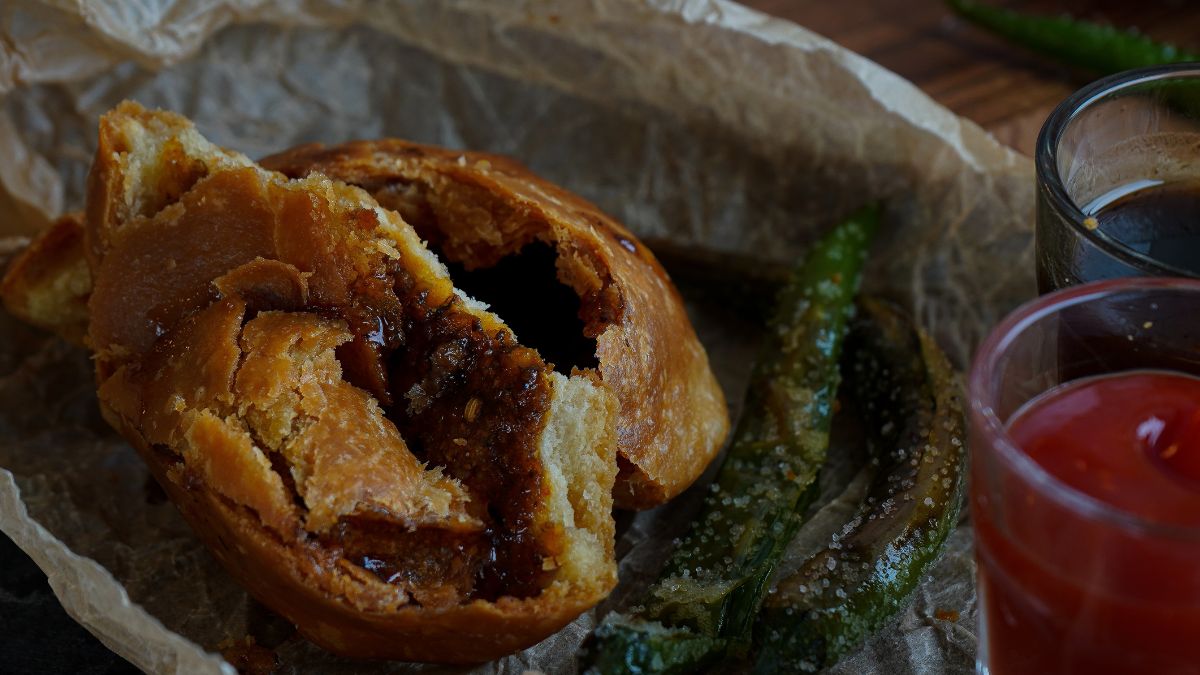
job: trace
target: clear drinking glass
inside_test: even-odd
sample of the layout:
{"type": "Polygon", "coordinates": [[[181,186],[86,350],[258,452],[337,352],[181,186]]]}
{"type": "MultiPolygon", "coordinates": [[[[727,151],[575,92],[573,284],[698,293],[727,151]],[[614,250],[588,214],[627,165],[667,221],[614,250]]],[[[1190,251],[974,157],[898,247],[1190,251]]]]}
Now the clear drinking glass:
{"type": "Polygon", "coordinates": [[[1022,406],[1054,387],[1079,378],[1145,369],[1200,375],[1200,280],[1127,278],[1077,286],[1035,299],[1006,318],[980,347],[969,376],[971,407],[971,512],[975,528],[981,625],[978,670],[996,675],[1020,673],[1200,673],[1200,530],[1148,521],[1074,489],[1053,476],[1014,443],[1007,426],[1022,406]]]}
{"type": "Polygon", "coordinates": [[[1182,184],[1200,179],[1200,77],[1200,64],[1179,64],[1123,72],[1087,85],[1060,104],[1043,125],[1035,153],[1038,188],[1036,247],[1038,285],[1042,293],[1088,281],[1126,276],[1200,276],[1200,222],[1184,226],[1186,237],[1194,237],[1197,248],[1165,245],[1159,237],[1161,223],[1148,222],[1131,232],[1112,233],[1088,218],[1103,206],[1137,190],[1165,184],[1182,184]]]}

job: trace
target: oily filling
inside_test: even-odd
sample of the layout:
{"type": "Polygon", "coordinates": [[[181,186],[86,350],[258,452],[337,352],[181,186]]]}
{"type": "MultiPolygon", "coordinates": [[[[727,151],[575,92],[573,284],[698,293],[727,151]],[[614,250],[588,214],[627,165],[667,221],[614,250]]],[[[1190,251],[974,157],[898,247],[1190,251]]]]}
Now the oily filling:
{"type": "MultiPolygon", "coordinates": [[[[523,345],[534,349],[561,374],[570,375],[573,369],[598,369],[596,336],[609,322],[602,309],[592,308],[558,275],[558,254],[553,244],[535,238],[532,233],[550,230],[544,223],[520,219],[512,207],[492,195],[462,183],[434,187],[422,181],[411,182],[391,177],[387,180],[351,180],[372,193],[382,206],[399,212],[446,265],[454,285],[469,296],[484,303],[511,328],[523,345]],[[474,241],[470,247],[462,247],[460,222],[472,222],[483,219],[489,222],[483,229],[505,230],[500,221],[519,223],[500,246],[474,241]]],[[[591,298],[591,304],[601,304],[597,298],[591,298]]]]}
{"type": "Polygon", "coordinates": [[[344,519],[325,540],[342,548],[346,556],[386,581],[413,587],[416,601],[437,605],[442,597],[493,600],[502,596],[526,597],[538,594],[552,576],[557,539],[553,531],[540,531],[533,518],[542,499],[541,470],[536,451],[550,397],[545,364],[534,350],[518,345],[509,331],[486,332],[475,317],[461,310],[458,298],[432,308],[410,275],[394,263],[382,274],[358,284],[354,306],[344,313],[356,338],[337,352],[348,380],[374,394],[412,452],[419,459],[459,480],[473,496],[467,508],[486,525],[482,532],[454,532],[425,528],[410,532],[403,526],[367,515],[344,519]]]}

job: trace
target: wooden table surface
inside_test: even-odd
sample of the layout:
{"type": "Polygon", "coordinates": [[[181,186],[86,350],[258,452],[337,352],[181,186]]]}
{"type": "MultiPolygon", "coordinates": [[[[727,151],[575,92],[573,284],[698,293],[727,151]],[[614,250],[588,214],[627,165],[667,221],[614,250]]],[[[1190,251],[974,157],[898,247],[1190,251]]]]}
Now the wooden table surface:
{"type": "MultiPolygon", "coordinates": [[[[1058,102],[1091,79],[1090,74],[1074,72],[998,40],[953,16],[940,0],[741,0],[748,6],[795,22],[865,56],[915,83],[933,98],[956,113],[974,121],[1005,143],[1031,156],[1041,124],[1058,102]]],[[[1134,27],[1155,38],[1186,47],[1200,48],[1200,1],[1187,0],[992,0],[995,4],[1025,11],[1053,14],[1068,12],[1074,16],[1124,27],[1134,27]]]]}

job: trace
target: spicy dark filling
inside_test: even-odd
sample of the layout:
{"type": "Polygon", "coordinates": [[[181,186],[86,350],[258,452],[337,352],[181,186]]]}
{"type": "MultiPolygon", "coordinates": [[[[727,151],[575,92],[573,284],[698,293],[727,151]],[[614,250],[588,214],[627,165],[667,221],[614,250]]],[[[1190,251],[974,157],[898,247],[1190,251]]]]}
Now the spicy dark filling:
{"type": "Polygon", "coordinates": [[[346,558],[373,573],[385,582],[400,585],[411,591],[417,604],[434,606],[454,604],[467,598],[477,597],[476,578],[491,547],[491,542],[481,533],[427,529],[409,530],[402,525],[366,516],[343,518],[326,539],[341,548],[346,558]]]}
{"type": "Polygon", "coordinates": [[[373,194],[382,206],[398,211],[446,265],[456,287],[485,304],[511,328],[523,345],[533,348],[558,372],[569,375],[574,368],[594,369],[599,367],[595,327],[612,321],[585,307],[580,295],[559,277],[558,253],[553,244],[534,238],[531,233],[550,229],[528,220],[506,232],[505,227],[521,220],[513,206],[467,183],[444,185],[438,190],[423,182],[409,182],[392,176],[385,180],[351,180],[373,194]],[[500,246],[473,240],[469,247],[456,240],[462,224],[486,220],[495,233],[506,233],[500,246]],[[594,324],[589,332],[588,320],[594,324]]]}
{"type": "Polygon", "coordinates": [[[435,530],[407,531],[393,523],[365,518],[346,519],[325,539],[343,548],[346,556],[386,580],[412,586],[418,602],[424,594],[432,602],[448,593],[464,598],[494,600],[501,596],[527,597],[539,593],[554,571],[553,557],[561,545],[552,532],[540,531],[533,519],[544,497],[537,446],[551,398],[545,364],[535,351],[517,344],[511,333],[501,329],[489,334],[477,318],[465,312],[457,297],[433,308],[410,275],[393,262],[380,275],[358,283],[353,307],[337,312],[348,321],[357,338],[337,352],[349,380],[376,394],[413,454],[463,483],[473,497],[469,507],[486,525],[482,532],[455,533],[435,530]]]}

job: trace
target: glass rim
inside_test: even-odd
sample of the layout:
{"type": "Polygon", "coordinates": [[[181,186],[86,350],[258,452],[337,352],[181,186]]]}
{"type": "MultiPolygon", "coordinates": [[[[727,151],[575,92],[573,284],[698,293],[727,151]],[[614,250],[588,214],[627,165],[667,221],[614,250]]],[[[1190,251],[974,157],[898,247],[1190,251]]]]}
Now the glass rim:
{"type": "Polygon", "coordinates": [[[991,390],[991,384],[998,369],[998,362],[1020,335],[1034,323],[1066,308],[1129,292],[1174,290],[1194,293],[1200,298],[1200,279],[1157,277],[1127,277],[1093,282],[1060,290],[1027,302],[1004,318],[989,334],[978,348],[968,376],[968,389],[972,426],[992,449],[994,454],[1038,493],[1077,515],[1140,534],[1169,540],[1200,541],[1200,527],[1155,522],[1107,503],[1073,487],[1054,476],[1018,447],[994,409],[995,396],[991,390]]]}
{"type": "Polygon", "coordinates": [[[1047,194],[1051,205],[1076,233],[1106,252],[1132,267],[1160,276],[1195,277],[1196,273],[1153,258],[1132,248],[1098,229],[1089,229],[1082,224],[1086,216],[1067,192],[1059,172],[1057,162],[1059,144],[1064,134],[1076,117],[1090,106],[1116,93],[1145,83],[1159,80],[1193,78],[1200,80],[1200,62],[1187,62],[1127,70],[1099,79],[1079,89],[1059,104],[1047,118],[1040,131],[1035,148],[1035,168],[1040,184],[1047,194]]]}

